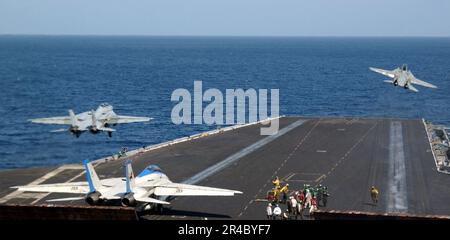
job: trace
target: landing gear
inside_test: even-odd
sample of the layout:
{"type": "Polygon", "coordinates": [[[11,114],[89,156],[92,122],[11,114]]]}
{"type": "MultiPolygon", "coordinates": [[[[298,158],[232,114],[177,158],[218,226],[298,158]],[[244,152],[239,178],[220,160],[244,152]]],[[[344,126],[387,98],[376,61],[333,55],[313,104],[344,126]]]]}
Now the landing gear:
{"type": "Polygon", "coordinates": [[[111,139],[112,135],[112,132],[108,131],[108,135],[111,139]]]}
{"type": "Polygon", "coordinates": [[[328,195],[324,195],[322,200],[323,206],[324,207],[326,207],[327,203],[327,201],[328,195]]]}
{"type": "Polygon", "coordinates": [[[157,204],[155,208],[155,213],[160,214],[162,214],[164,209],[163,205],[161,204],[157,204]]]}
{"type": "Polygon", "coordinates": [[[148,203],[136,207],[136,209],[135,209],[138,216],[141,217],[147,215],[153,215],[157,214],[162,215],[164,210],[164,208],[162,204],[156,204],[148,203]]]}
{"type": "Polygon", "coordinates": [[[398,86],[398,81],[396,79],[393,83],[394,86],[398,86]]]}

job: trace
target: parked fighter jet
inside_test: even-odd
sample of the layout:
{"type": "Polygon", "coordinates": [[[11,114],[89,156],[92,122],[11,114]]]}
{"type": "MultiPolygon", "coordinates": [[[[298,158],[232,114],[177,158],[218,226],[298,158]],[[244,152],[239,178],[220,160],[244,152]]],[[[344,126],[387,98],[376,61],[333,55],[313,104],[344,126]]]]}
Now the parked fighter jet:
{"type": "Polygon", "coordinates": [[[123,123],[144,122],[149,121],[152,119],[147,117],[142,117],[122,116],[118,115],[113,111],[113,107],[109,104],[103,103],[97,109],[75,115],[75,113],[71,110],[69,110],[69,116],[59,117],[42,118],[32,119],[28,120],[34,123],[51,124],[55,124],[70,125],[69,129],[58,129],[51,132],[57,132],[68,131],[78,137],[84,132],[89,131],[94,134],[98,134],[101,130],[107,132],[110,138],[115,129],[109,128],[110,125],[114,125],[123,123]]]}
{"type": "Polygon", "coordinates": [[[125,178],[112,178],[100,180],[91,163],[86,160],[84,162],[87,179],[87,182],[74,182],[51,184],[16,186],[11,188],[16,188],[20,191],[58,193],[86,194],[84,196],[64,198],[48,200],[48,202],[81,200],[84,199],[88,204],[93,205],[106,204],[111,200],[120,200],[122,205],[135,207],[139,210],[154,209],[159,208],[165,204],[171,204],[166,200],[168,196],[232,196],[236,194],[242,194],[242,192],[233,190],[192,185],[176,183],[171,182],[161,169],[155,165],[151,165],[147,167],[136,177],[134,176],[130,160],[126,161],[125,166],[125,178]]]}
{"type": "Polygon", "coordinates": [[[412,85],[415,84],[430,88],[438,88],[434,85],[418,79],[409,71],[406,64],[404,64],[401,68],[397,68],[393,70],[386,70],[375,68],[370,67],[370,70],[392,78],[392,80],[385,80],[384,82],[390,83],[394,85],[395,86],[399,86],[410,90],[414,92],[418,92],[418,90],[412,85]]]}

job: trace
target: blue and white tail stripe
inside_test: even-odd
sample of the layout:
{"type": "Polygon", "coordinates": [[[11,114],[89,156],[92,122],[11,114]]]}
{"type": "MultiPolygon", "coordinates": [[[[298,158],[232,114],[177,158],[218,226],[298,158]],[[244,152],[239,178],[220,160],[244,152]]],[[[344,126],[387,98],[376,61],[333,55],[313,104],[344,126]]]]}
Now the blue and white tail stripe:
{"type": "Polygon", "coordinates": [[[132,160],[127,160],[125,163],[125,167],[126,185],[126,193],[130,193],[133,192],[134,186],[134,175],[132,170],[131,161],[132,160]]]}
{"type": "Polygon", "coordinates": [[[101,186],[100,180],[99,179],[91,163],[86,159],[85,161],[84,159],[84,163],[86,174],[87,179],[89,186],[89,190],[90,192],[94,192],[98,191],[101,186]]]}

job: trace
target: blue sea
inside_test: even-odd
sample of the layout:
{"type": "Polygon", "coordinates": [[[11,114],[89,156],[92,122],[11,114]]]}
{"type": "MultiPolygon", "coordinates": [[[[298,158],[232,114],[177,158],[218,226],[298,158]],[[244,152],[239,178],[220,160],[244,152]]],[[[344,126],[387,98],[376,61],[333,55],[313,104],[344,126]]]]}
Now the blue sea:
{"type": "Polygon", "coordinates": [[[115,153],[123,146],[133,149],[216,128],[218,126],[196,125],[173,125],[170,116],[172,108],[176,103],[170,101],[171,92],[178,88],[185,88],[192,91],[194,80],[203,80],[203,89],[218,88],[224,92],[228,88],[280,89],[280,114],[288,115],[424,118],[440,124],[450,125],[450,38],[343,38],[213,37],[63,36],[0,36],[0,169],[5,169],[78,163],[87,158],[94,159],[115,153]],[[61,126],[33,124],[26,119],[68,115],[68,109],[73,109],[77,113],[94,109],[103,102],[112,104],[117,114],[154,117],[152,122],[118,125],[111,139],[105,134],[93,135],[87,132],[77,139],[68,133],[50,133],[61,126]],[[440,89],[428,89],[420,87],[417,94],[382,83],[387,78],[368,70],[370,66],[388,69],[393,69],[404,63],[408,65],[416,77],[437,85],[440,89]]]}

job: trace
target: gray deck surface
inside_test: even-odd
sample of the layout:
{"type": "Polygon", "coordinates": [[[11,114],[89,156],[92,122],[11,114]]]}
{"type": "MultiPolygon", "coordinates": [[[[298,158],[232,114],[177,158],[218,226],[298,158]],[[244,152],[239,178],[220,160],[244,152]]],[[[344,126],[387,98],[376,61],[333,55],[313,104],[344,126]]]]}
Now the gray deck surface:
{"type": "MultiPolygon", "coordinates": [[[[220,162],[236,154],[231,163],[212,175],[202,178],[194,184],[206,186],[227,188],[241,191],[245,194],[232,197],[181,197],[173,199],[163,215],[148,216],[147,219],[197,219],[202,218],[215,219],[264,219],[266,203],[261,200],[272,187],[271,180],[277,175],[290,185],[291,190],[301,189],[304,183],[315,185],[320,183],[327,186],[331,195],[326,209],[341,210],[352,210],[372,212],[402,212],[416,214],[450,215],[450,176],[438,173],[435,169],[434,162],[422,120],[331,118],[308,118],[286,117],[280,120],[280,135],[270,138],[259,134],[260,125],[255,125],[204,137],[147,152],[133,157],[133,167],[136,174],[151,164],[158,164],[173,182],[191,181],[191,177],[220,162]],[[371,204],[369,189],[373,185],[380,190],[380,202],[376,205],[371,204]]],[[[10,186],[27,184],[58,168],[41,168],[0,171],[0,202],[28,204],[43,204],[47,198],[68,197],[74,195],[54,194],[50,195],[27,193],[10,196],[5,202],[5,196],[14,191],[10,186]]],[[[51,183],[71,181],[85,181],[85,176],[81,165],[66,169],[40,183],[51,183]]],[[[123,176],[123,159],[99,164],[95,166],[100,178],[123,176]]],[[[86,204],[82,201],[74,201],[61,204],[86,204]]]]}

